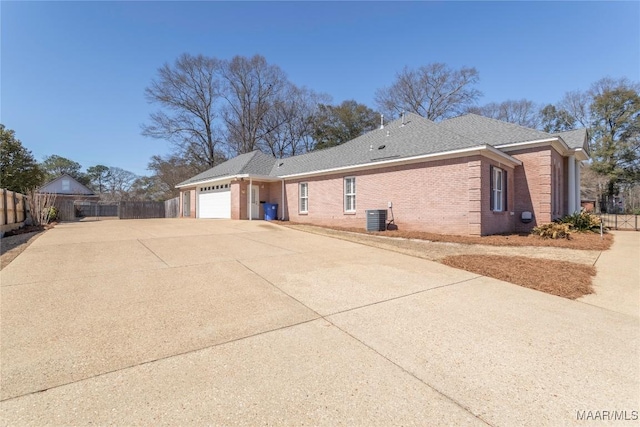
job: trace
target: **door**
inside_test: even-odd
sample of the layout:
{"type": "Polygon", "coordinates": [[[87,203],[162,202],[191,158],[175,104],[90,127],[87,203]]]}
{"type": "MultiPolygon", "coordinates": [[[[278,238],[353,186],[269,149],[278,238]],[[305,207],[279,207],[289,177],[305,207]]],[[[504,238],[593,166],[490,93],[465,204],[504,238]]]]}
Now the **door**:
{"type": "Polygon", "coordinates": [[[190,191],[185,191],[187,192],[183,192],[183,217],[189,217],[190,215],[190,191]]]}
{"type": "Polygon", "coordinates": [[[250,213],[249,219],[259,219],[259,185],[251,185],[250,196],[248,203],[249,203],[249,208],[248,210],[250,213]]]}

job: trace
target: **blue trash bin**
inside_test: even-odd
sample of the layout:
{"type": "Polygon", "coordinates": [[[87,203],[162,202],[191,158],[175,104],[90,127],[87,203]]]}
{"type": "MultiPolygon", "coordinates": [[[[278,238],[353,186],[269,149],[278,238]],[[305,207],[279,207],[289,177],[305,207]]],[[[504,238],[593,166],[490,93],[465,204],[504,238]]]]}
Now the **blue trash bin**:
{"type": "Polygon", "coordinates": [[[278,219],[277,218],[277,212],[278,204],[266,203],[264,205],[264,220],[270,221],[278,219]]]}

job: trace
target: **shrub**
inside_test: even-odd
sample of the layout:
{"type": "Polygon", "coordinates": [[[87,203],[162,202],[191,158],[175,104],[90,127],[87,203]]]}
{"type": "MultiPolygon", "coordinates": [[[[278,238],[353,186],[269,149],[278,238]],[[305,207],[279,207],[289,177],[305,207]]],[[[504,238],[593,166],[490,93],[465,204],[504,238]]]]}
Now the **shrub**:
{"type": "Polygon", "coordinates": [[[580,211],[582,212],[577,212],[572,215],[568,215],[559,220],[560,223],[567,224],[571,226],[573,230],[578,231],[599,231],[601,220],[599,217],[584,210],[580,211]]]}
{"type": "Polygon", "coordinates": [[[44,209],[43,214],[42,216],[44,220],[43,222],[46,224],[57,219],[58,210],[55,206],[51,206],[44,209]]]}
{"type": "Polygon", "coordinates": [[[571,232],[571,225],[567,223],[560,223],[555,222],[551,223],[545,224],[533,228],[532,233],[541,237],[546,238],[550,238],[555,239],[564,238],[569,239],[571,232]]]}

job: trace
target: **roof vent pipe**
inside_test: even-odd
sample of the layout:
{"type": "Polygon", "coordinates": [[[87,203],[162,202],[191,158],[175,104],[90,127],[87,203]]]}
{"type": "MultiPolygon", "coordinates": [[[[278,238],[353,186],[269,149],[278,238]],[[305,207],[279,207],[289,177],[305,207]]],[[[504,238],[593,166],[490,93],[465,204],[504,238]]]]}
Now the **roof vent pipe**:
{"type": "Polygon", "coordinates": [[[402,125],[400,126],[405,126],[405,111],[403,110],[401,114],[402,121],[402,125]]]}
{"type": "Polygon", "coordinates": [[[380,129],[384,129],[384,115],[382,114],[380,115],[381,119],[380,129]]]}

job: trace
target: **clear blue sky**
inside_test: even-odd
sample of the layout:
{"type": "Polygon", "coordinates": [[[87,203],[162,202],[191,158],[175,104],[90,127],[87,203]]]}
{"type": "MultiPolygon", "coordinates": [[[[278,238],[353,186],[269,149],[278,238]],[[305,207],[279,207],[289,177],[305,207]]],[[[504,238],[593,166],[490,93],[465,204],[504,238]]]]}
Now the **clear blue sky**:
{"type": "Polygon", "coordinates": [[[473,66],[480,72],[479,89],[485,94],[479,103],[525,98],[540,103],[556,103],[568,90],[584,90],[601,77],[624,77],[640,82],[640,3],[632,2],[222,2],[1,2],[1,100],[0,122],[11,129],[40,162],[47,155],[56,154],[75,160],[85,168],[98,164],[121,167],[143,176],[150,156],[170,152],[170,143],[140,136],[140,126],[156,108],[144,99],[144,90],[165,62],[172,62],[182,53],[201,54],[227,59],[237,55],[251,56],[257,53],[284,70],[295,84],[332,95],[334,104],[350,98],[373,107],[375,89],[391,84],[398,70],[442,61],[452,67],[473,66]]]}

